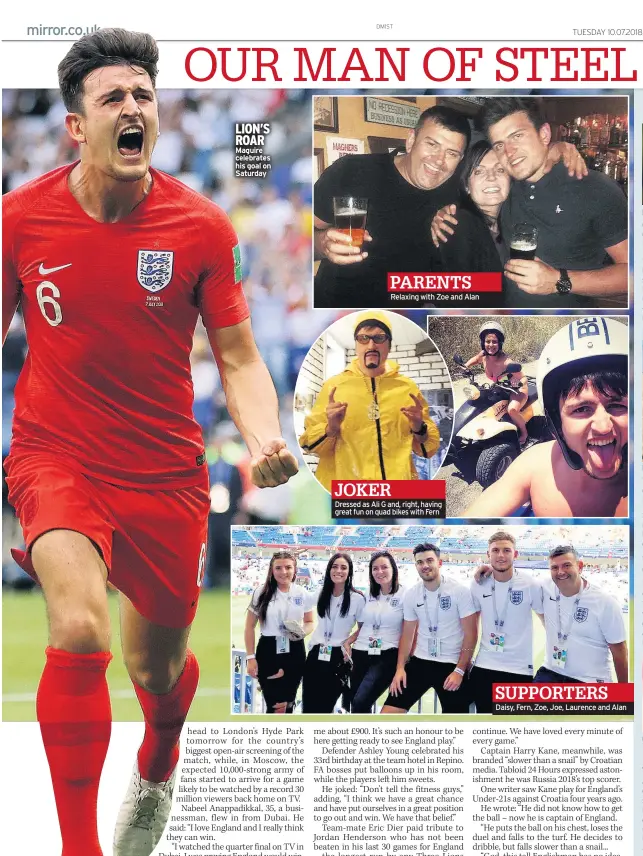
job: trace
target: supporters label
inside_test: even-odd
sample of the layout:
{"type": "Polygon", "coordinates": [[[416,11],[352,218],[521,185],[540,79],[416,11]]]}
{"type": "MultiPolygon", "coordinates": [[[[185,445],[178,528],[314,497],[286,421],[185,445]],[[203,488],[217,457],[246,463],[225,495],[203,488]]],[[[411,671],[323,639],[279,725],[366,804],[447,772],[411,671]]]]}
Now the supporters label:
{"type": "Polygon", "coordinates": [[[607,714],[613,716],[634,714],[634,685],[630,683],[599,683],[595,684],[571,683],[539,683],[493,684],[493,705],[495,714],[528,715],[558,715],[581,714],[592,715],[607,714]]]}
{"type": "Polygon", "coordinates": [[[385,481],[353,480],[332,480],[332,517],[411,517],[444,518],[446,511],[444,480],[407,480],[385,481]]]}

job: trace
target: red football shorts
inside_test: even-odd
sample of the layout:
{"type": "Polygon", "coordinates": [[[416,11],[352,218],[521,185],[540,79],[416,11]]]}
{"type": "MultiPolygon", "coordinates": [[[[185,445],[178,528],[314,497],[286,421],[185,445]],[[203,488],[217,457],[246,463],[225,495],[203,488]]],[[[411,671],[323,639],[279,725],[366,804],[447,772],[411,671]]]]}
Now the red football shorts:
{"type": "Polygon", "coordinates": [[[29,554],[33,543],[48,530],[61,529],[77,531],[91,540],[100,552],[109,572],[109,582],[131,600],[137,611],[150,621],[159,625],[180,628],[188,626],[194,618],[205,569],[208,515],[210,504],[206,470],[203,485],[175,490],[144,490],[122,487],[92,478],[75,469],[74,462],[44,454],[6,459],[9,500],[16,510],[23,530],[28,554],[14,551],[14,557],[26,571],[37,579],[29,554]]]}

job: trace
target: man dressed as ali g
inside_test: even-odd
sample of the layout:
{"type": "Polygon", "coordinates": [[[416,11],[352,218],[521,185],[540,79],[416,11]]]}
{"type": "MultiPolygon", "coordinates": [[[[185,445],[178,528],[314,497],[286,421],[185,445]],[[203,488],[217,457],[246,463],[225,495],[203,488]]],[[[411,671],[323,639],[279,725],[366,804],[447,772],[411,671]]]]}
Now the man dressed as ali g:
{"type": "Polygon", "coordinates": [[[391,319],[384,311],[369,310],[357,315],[354,332],[356,356],[342,373],[330,378],[324,383],[311,412],[305,420],[305,432],[298,440],[304,451],[320,457],[315,476],[330,491],[332,479],[360,479],[391,480],[414,479],[418,477],[412,459],[412,451],[423,457],[433,457],[439,446],[439,431],[429,416],[428,406],[415,382],[401,374],[395,361],[387,359],[392,345],[391,319]]]}

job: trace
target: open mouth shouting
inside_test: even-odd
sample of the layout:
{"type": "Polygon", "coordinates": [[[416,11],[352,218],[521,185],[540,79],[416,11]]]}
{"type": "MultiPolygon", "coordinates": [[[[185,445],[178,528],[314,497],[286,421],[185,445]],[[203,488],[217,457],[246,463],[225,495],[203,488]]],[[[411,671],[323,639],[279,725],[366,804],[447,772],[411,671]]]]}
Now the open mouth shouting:
{"type": "Polygon", "coordinates": [[[144,141],[144,131],[141,125],[126,127],[119,134],[117,142],[118,153],[125,159],[138,159],[142,153],[144,141]]]}

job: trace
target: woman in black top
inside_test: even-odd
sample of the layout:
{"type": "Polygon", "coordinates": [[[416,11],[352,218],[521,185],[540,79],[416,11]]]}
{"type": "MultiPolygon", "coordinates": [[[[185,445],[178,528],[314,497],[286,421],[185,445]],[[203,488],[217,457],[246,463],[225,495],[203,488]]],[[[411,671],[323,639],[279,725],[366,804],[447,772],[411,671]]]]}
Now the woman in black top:
{"type": "MultiPolygon", "coordinates": [[[[462,200],[456,211],[456,205],[449,206],[450,213],[457,218],[457,227],[445,242],[441,242],[433,235],[434,244],[439,249],[444,271],[454,272],[502,272],[505,256],[499,222],[500,208],[508,196],[512,179],[501,165],[496,154],[486,140],[480,140],[469,148],[463,160],[461,174],[462,200]]],[[[444,216],[444,208],[435,218],[444,216]]]]}

